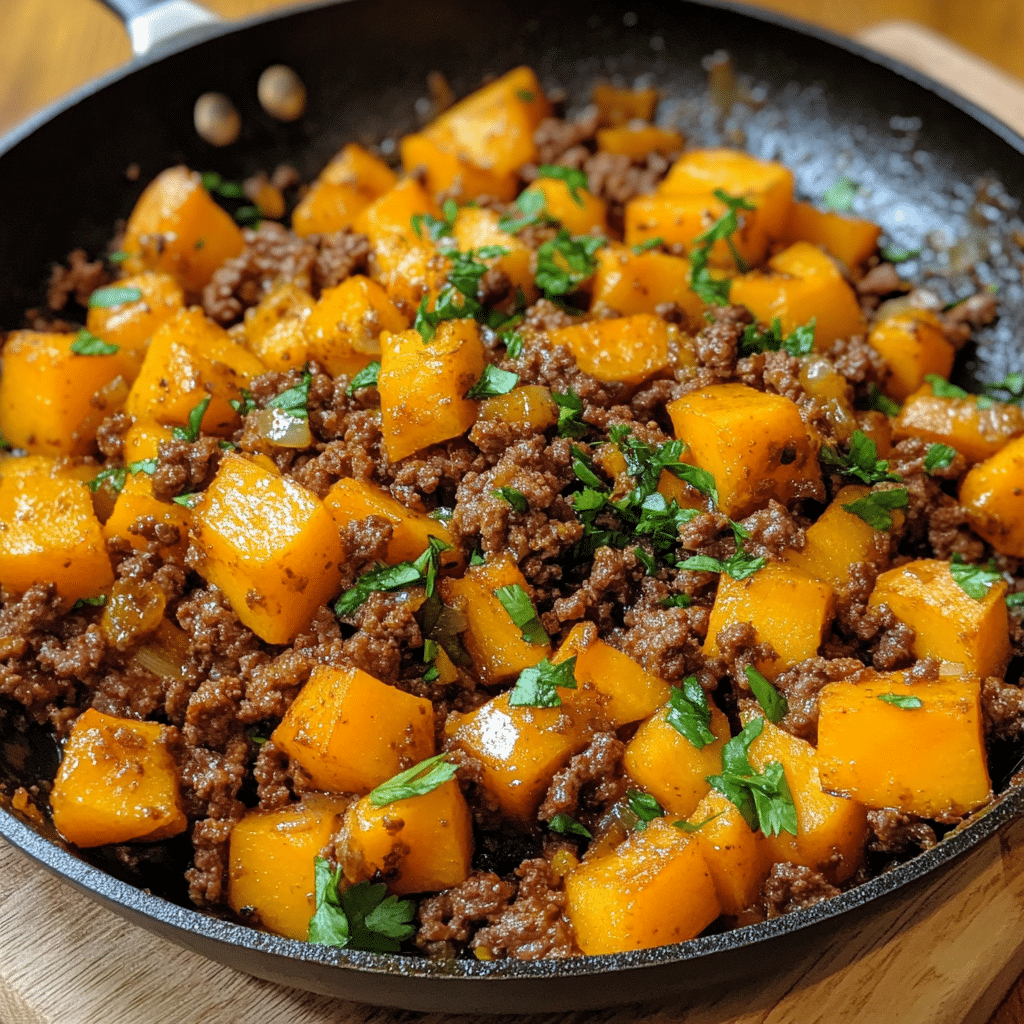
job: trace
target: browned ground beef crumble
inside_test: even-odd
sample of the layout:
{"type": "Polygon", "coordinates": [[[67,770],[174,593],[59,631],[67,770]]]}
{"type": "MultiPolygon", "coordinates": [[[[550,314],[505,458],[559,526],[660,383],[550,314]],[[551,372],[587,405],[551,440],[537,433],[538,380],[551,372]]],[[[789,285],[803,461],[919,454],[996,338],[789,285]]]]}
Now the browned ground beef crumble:
{"type": "MultiPolygon", "coordinates": [[[[109,545],[117,575],[159,588],[189,644],[179,677],[156,676],[103,637],[94,608],[61,614],[53,586],[41,582],[20,598],[4,593],[0,613],[0,692],[63,735],[77,714],[88,705],[117,716],[157,718],[172,725],[193,849],[186,877],[195,904],[224,913],[228,835],[249,806],[278,810],[311,789],[308,778],[267,737],[316,665],[357,666],[382,681],[433,701],[440,745],[447,715],[472,710],[491,696],[465,671],[447,688],[423,682],[422,630],[408,603],[376,591],[350,618],[340,622],[326,606],[292,645],[268,646],[241,624],[222,594],[183,565],[164,562],[158,551],[175,539],[151,521],[135,524],[148,547],[141,555],[120,542],[109,545]]],[[[313,365],[308,406],[313,443],[302,451],[269,448],[250,414],[233,440],[243,451],[267,453],[285,474],[320,497],[342,476],[375,483],[411,509],[452,509],[449,527],[464,552],[510,553],[532,588],[543,625],[556,643],[583,622],[650,672],[673,684],[693,672],[735,723],[752,698],[742,668],[774,653],[742,622],[718,634],[719,657],[703,657],[716,575],[663,566],[650,576],[633,548],[600,547],[583,562],[569,557],[584,531],[566,493],[575,481],[571,440],[481,419],[467,435],[390,464],[382,446],[377,392],[372,386],[347,396],[348,378],[333,379],[313,365]],[[529,510],[521,513],[493,492],[496,479],[524,494],[529,510]],[[688,595],[690,607],[665,607],[672,595],[688,595]]],[[[532,830],[508,833],[477,783],[480,766],[462,750],[450,751],[478,828],[475,871],[458,887],[421,899],[414,945],[429,956],[461,955],[483,947],[493,957],[560,957],[578,952],[565,910],[558,861],[578,843],[548,834],[542,823],[567,812],[599,836],[621,826],[608,818],[627,788],[621,758],[632,729],[599,734],[553,778],[532,830]]],[[[593,438],[622,423],[654,447],[673,438],[665,403],[710,384],[735,381],[794,400],[805,423],[832,445],[840,439],[826,407],[800,384],[800,361],[782,351],[739,357],[739,340],[751,314],[740,306],[723,307],[696,335],[698,365],[634,390],[596,380],[579,369],[568,349],[551,345],[549,333],[577,321],[568,311],[543,298],[525,310],[522,352],[510,359],[495,337],[486,336],[494,360],[525,383],[578,394],[593,438]]],[[[369,242],[353,232],[302,238],[275,222],[245,231],[245,251],[218,269],[200,298],[208,316],[226,326],[236,324],[277,282],[294,281],[315,295],[368,265],[369,242]]],[[[877,571],[861,562],[819,655],[783,672],[775,682],[790,704],[781,728],[813,743],[817,738],[818,692],[829,682],[854,678],[866,665],[885,671],[913,666],[913,632],[887,610],[866,606],[877,571]]],[[[922,551],[979,563],[992,554],[943,485],[965,470],[961,455],[944,472],[924,472],[925,441],[896,444],[891,467],[903,476],[911,499],[896,564],[922,551]]],[[[620,227],[624,202],[655,189],[671,162],[657,153],[638,161],[593,151],[597,117],[589,113],[574,122],[550,117],[536,130],[541,162],[583,168],[594,192],[609,201],[612,228],[620,227]]],[[[773,500],[745,520],[748,552],[774,559],[805,544],[805,527],[843,480],[826,474],[825,487],[808,487],[789,509],[773,500]]],[[[154,494],[164,500],[206,487],[223,455],[216,438],[162,442],[154,494]]],[[[777,863],[740,925],[809,906],[840,891],[815,870],[777,863]]],[[[937,841],[934,825],[885,809],[870,812],[869,864],[847,886],[937,841]]],[[[104,264],[78,250],[50,278],[47,313],[31,310],[28,322],[39,325],[110,278],[104,264]]],[[[1024,692],[1000,679],[987,679],[982,690],[986,729],[991,741],[1017,740],[1024,731],[1024,692]]],[[[372,516],[345,529],[344,590],[383,557],[393,528],[372,516]]],[[[737,550],[728,519],[702,512],[679,530],[680,551],[723,559],[737,550]]],[[[828,356],[863,400],[884,367],[862,336],[838,341],[828,356]]],[[[995,299],[986,291],[943,315],[947,335],[957,343],[995,315],[995,299]]],[[[907,287],[890,264],[877,263],[855,284],[865,310],[907,287]]],[[[128,418],[118,413],[100,427],[97,442],[102,458],[118,465],[128,418]]],[[[266,374],[250,385],[257,407],[298,382],[299,372],[266,374]]],[[[509,278],[491,271],[481,280],[480,300],[491,305],[509,298],[509,278]]],[[[114,848],[109,856],[130,869],[151,854],[131,844],[114,848]]],[[[553,235],[550,227],[527,227],[518,236],[534,249],[553,235]]],[[[298,180],[291,168],[277,168],[274,182],[288,188],[298,180]]],[[[1024,631],[1014,623],[1014,651],[1024,655],[1024,631]]],[[[931,679],[938,667],[922,661],[912,671],[931,679]]],[[[664,307],[665,319],[686,323],[679,308],[664,307]]],[[[1018,569],[1014,560],[999,557],[1000,568],[1018,569]]]]}

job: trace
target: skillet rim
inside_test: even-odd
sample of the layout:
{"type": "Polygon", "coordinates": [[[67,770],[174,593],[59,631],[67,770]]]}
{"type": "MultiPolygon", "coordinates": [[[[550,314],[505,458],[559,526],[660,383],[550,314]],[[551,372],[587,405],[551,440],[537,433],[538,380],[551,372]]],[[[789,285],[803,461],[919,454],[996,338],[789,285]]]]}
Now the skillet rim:
{"type": "MultiPolygon", "coordinates": [[[[235,951],[257,951],[294,962],[308,963],[373,975],[469,984],[491,980],[546,979],[554,981],[696,961],[705,956],[742,950],[849,913],[922,880],[986,840],[1024,814],[1024,786],[1010,786],[972,820],[932,848],[854,888],[815,905],[764,922],[674,944],[615,954],[585,955],[559,960],[434,961],[409,955],[340,950],[273,935],[182,906],[123,882],[38,832],[20,818],[0,806],[0,836],[51,873],[136,924],[154,931],[149,919],[176,933],[180,945],[195,935],[235,951]]],[[[967,98],[916,69],[856,41],[792,17],[730,0],[675,0],[682,4],[727,11],[756,23],[768,23],[868,61],[925,90],[968,117],[1024,157],[1024,136],[967,98]]],[[[316,0],[244,19],[214,23],[188,31],[67,94],[0,136],[0,159],[49,122],[110,85],[146,67],[208,41],[269,23],[363,0],[316,0]]]]}

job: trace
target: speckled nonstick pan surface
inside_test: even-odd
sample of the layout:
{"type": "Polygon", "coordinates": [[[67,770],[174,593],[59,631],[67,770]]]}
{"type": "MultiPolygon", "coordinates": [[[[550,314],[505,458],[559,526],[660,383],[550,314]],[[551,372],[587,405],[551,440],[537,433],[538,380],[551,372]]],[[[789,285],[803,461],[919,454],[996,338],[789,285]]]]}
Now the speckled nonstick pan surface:
{"type": "MultiPolygon", "coordinates": [[[[542,2],[538,0],[354,0],[211,29],[144,59],[72,95],[0,141],[0,325],[17,326],[24,309],[40,302],[51,262],[76,246],[103,252],[116,219],[126,217],[145,182],[173,162],[219,171],[233,180],[287,160],[310,178],[344,142],[395,139],[417,125],[415,101],[424,96],[427,72],[440,69],[461,96],[486,76],[528,62],[546,87],[564,87],[571,107],[585,104],[595,79],[647,80],[663,94],[662,116],[676,121],[693,142],[743,145],[756,155],[784,161],[795,170],[798,192],[816,198],[843,173],[861,185],[856,210],[882,224],[893,243],[925,250],[921,263],[944,271],[964,255],[962,239],[988,259],[981,282],[998,282],[1002,317],[961,360],[960,381],[997,378],[1023,365],[1024,310],[1014,197],[1024,196],[1024,140],[977,108],[917,74],[841,39],[734,6],[680,2],[542,2]],[[306,117],[290,126],[271,121],[256,103],[256,81],[263,68],[280,61],[296,69],[311,95],[306,117]],[[244,132],[239,144],[216,152],[191,131],[191,104],[208,89],[229,93],[242,113],[244,132]],[[758,102],[739,105],[724,119],[709,102],[704,56],[725,48],[758,102]],[[130,163],[142,171],[136,184],[124,177],[130,163]]],[[[408,957],[333,950],[271,936],[201,914],[182,904],[179,881],[160,869],[130,885],[65,849],[48,830],[0,809],[0,834],[71,885],[144,927],[232,967],[284,984],[380,1005],[453,1012],[528,1012],[584,1008],[707,989],[790,965],[831,936],[956,869],[956,859],[1024,812],[1024,792],[1014,787],[975,820],[924,854],[835,899],[766,923],[643,952],[557,961],[434,962],[408,957]]],[[[55,768],[56,752],[44,736],[19,729],[8,707],[0,705],[0,779],[16,784],[55,768]]],[[[993,781],[1005,783],[1021,752],[1002,749],[993,765],[993,781]]],[[[935,279],[951,298],[976,287],[955,273],[935,279]]]]}

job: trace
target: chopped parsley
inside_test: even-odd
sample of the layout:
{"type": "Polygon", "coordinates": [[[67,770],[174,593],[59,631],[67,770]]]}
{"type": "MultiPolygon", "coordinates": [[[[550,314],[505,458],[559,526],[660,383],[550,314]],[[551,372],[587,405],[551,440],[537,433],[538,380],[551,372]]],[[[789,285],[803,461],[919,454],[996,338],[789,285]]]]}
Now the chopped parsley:
{"type": "Polygon", "coordinates": [[[308,420],[308,412],[307,408],[312,375],[306,370],[299,383],[282,392],[266,402],[265,408],[276,409],[295,419],[308,420]]]}
{"type": "Polygon", "coordinates": [[[888,397],[874,383],[870,383],[868,390],[868,403],[870,409],[881,412],[888,416],[894,417],[899,415],[900,411],[900,405],[888,397]]]}
{"type": "Polygon", "coordinates": [[[381,365],[379,361],[374,361],[358,372],[352,377],[349,385],[346,391],[346,395],[353,396],[355,391],[359,389],[378,385],[378,382],[381,365]]]}
{"type": "Polygon", "coordinates": [[[240,200],[245,198],[245,191],[240,183],[224,179],[218,172],[213,171],[202,172],[202,185],[208,191],[226,199],[240,200]]]}
{"type": "Polygon", "coordinates": [[[586,235],[573,238],[566,229],[561,228],[556,237],[541,244],[537,251],[537,268],[534,282],[549,300],[573,292],[584,281],[593,275],[597,267],[595,252],[607,243],[604,237],[586,235]]]}
{"type": "Polygon", "coordinates": [[[363,575],[352,588],[341,595],[335,604],[335,614],[339,616],[351,615],[358,607],[364,603],[372,592],[395,592],[411,586],[425,586],[427,598],[433,595],[440,566],[440,554],[452,547],[438,537],[430,536],[428,540],[428,546],[414,562],[403,561],[393,566],[384,566],[363,575]]]}
{"type": "Polygon", "coordinates": [[[634,255],[639,256],[662,245],[664,242],[663,236],[655,236],[638,243],[631,248],[634,255]]]}
{"type": "Polygon", "coordinates": [[[789,711],[788,703],[785,697],[753,666],[747,666],[744,671],[749,684],[754,695],[769,721],[778,724],[789,711]]]}
{"type": "Polygon", "coordinates": [[[889,490],[875,491],[851,503],[842,505],[844,510],[858,516],[875,530],[888,530],[892,528],[893,521],[889,511],[907,507],[909,500],[906,488],[894,488],[889,490]]]}
{"type": "Polygon", "coordinates": [[[648,823],[663,815],[664,811],[654,796],[648,793],[638,790],[628,790],[626,796],[629,808],[637,818],[635,829],[640,832],[645,829],[648,823]]]}
{"type": "Polygon", "coordinates": [[[106,605],[107,601],[107,595],[103,594],[91,597],[79,598],[72,606],[70,610],[72,612],[88,607],[102,607],[106,605]]]}
{"type": "Polygon", "coordinates": [[[525,342],[523,337],[520,333],[513,331],[503,331],[499,336],[505,345],[507,358],[512,359],[518,359],[521,355],[525,342]]]}
{"type": "Polygon", "coordinates": [[[918,696],[887,693],[878,695],[878,699],[897,708],[904,709],[916,709],[924,706],[922,701],[918,696]]]}
{"type": "Polygon", "coordinates": [[[721,816],[725,812],[720,811],[711,815],[699,822],[693,822],[685,820],[678,820],[672,823],[673,827],[677,828],[686,833],[693,833],[698,831],[712,821],[721,816]]]}
{"type": "Polygon", "coordinates": [[[823,446],[820,453],[822,462],[845,475],[854,477],[869,485],[882,482],[900,482],[903,478],[890,470],[888,461],[878,459],[876,442],[862,431],[858,429],[852,435],[849,452],[845,455],[827,446],[823,446]]]}
{"type": "Polygon", "coordinates": [[[250,226],[254,229],[258,228],[262,218],[262,214],[259,208],[254,205],[248,205],[237,208],[233,216],[237,223],[250,226]]]}
{"type": "Polygon", "coordinates": [[[592,834],[582,825],[565,812],[562,812],[555,815],[548,823],[549,830],[558,834],[565,835],[573,835],[588,839],[593,839],[592,834]]]}
{"type": "Polygon", "coordinates": [[[85,327],[78,331],[70,346],[70,351],[74,354],[84,356],[100,356],[113,355],[119,351],[119,346],[105,341],[89,332],[85,327]]]}
{"type": "Polygon", "coordinates": [[[185,427],[177,426],[173,428],[172,435],[173,439],[193,443],[197,441],[201,432],[201,423],[206,411],[213,397],[208,395],[190,411],[185,427]]]}
{"type": "Polygon", "coordinates": [[[930,384],[933,395],[936,397],[955,399],[967,399],[971,397],[966,390],[950,383],[942,377],[935,374],[927,374],[924,379],[930,384]]]}
{"type": "Polygon", "coordinates": [[[241,399],[231,399],[229,405],[241,416],[244,416],[256,409],[256,404],[250,391],[246,388],[240,388],[241,399]]]}
{"type": "Polygon", "coordinates": [[[700,468],[680,461],[680,457],[685,446],[681,440],[667,441],[655,449],[634,435],[631,427],[618,425],[610,428],[608,437],[619,449],[625,459],[628,472],[636,479],[636,486],[628,500],[635,504],[642,503],[644,499],[656,492],[662,470],[667,470],[691,485],[702,494],[710,498],[717,506],[718,498],[717,488],[712,474],[700,468]]]}
{"type": "Polygon", "coordinates": [[[958,453],[956,449],[948,445],[934,443],[929,446],[924,457],[923,464],[925,471],[931,474],[938,470],[948,468],[958,453]]]}
{"type": "Polygon", "coordinates": [[[833,185],[828,188],[822,197],[822,203],[826,208],[839,213],[849,213],[852,209],[855,197],[862,187],[844,174],[833,185]]]}
{"type": "Polygon", "coordinates": [[[454,230],[455,221],[458,211],[457,203],[453,199],[449,199],[444,202],[442,209],[443,219],[438,219],[429,213],[421,214],[414,214],[411,218],[411,225],[414,232],[421,239],[425,238],[423,232],[425,227],[429,241],[436,243],[443,238],[451,237],[454,230]]]}
{"type": "Polygon", "coordinates": [[[1006,375],[1001,381],[984,384],[984,390],[986,394],[1005,402],[1020,402],[1024,396],[1024,373],[1018,372],[1013,372],[1006,375]]]}
{"type": "Polygon", "coordinates": [[[741,548],[724,561],[709,556],[695,555],[679,563],[678,568],[693,571],[701,571],[715,573],[724,573],[739,581],[746,579],[754,574],[766,564],[767,559],[763,556],[752,556],[741,548]]]}
{"type": "Polygon", "coordinates": [[[920,255],[922,249],[909,249],[895,245],[887,245],[879,248],[879,254],[884,261],[895,264],[901,263],[907,261],[920,255]]]}
{"type": "Polygon", "coordinates": [[[90,308],[108,308],[138,301],[142,298],[142,291],[135,287],[112,286],[96,289],[90,296],[88,304],[90,308]]]}
{"type": "Polygon", "coordinates": [[[513,372],[500,369],[492,364],[487,364],[480,378],[474,383],[464,397],[471,399],[481,399],[508,394],[515,388],[519,381],[519,375],[513,372]]]}
{"type": "Polygon", "coordinates": [[[416,904],[412,899],[399,900],[395,895],[387,895],[387,886],[383,883],[360,882],[342,891],[338,890],[344,874],[341,867],[333,871],[325,859],[317,857],[315,861],[315,882],[316,910],[309,923],[308,941],[329,946],[379,952],[399,952],[402,941],[412,937],[417,929],[414,923],[416,904]]]}
{"type": "Polygon", "coordinates": [[[1011,610],[1015,610],[1024,608],[1024,591],[1011,593],[1006,596],[1006,604],[1011,610]]]}
{"type": "Polygon", "coordinates": [[[546,211],[546,201],[543,192],[526,189],[518,197],[512,205],[512,209],[500,218],[498,224],[498,229],[504,233],[514,234],[526,227],[551,220],[546,211]]]}
{"type": "Polygon", "coordinates": [[[517,489],[506,486],[492,490],[492,495],[504,500],[516,511],[520,513],[526,513],[529,507],[526,497],[517,489]]]}
{"type": "Polygon", "coordinates": [[[715,741],[716,737],[710,726],[711,719],[709,702],[706,694],[694,674],[684,679],[681,687],[671,687],[666,721],[672,727],[698,750],[715,741]]]}
{"type": "Polygon", "coordinates": [[[744,356],[767,351],[784,351],[796,357],[810,354],[813,350],[816,324],[816,318],[812,318],[807,324],[798,327],[788,336],[783,336],[780,318],[776,317],[767,329],[761,330],[756,323],[747,325],[740,340],[740,354],[744,356]]]}
{"type": "Polygon", "coordinates": [[[377,808],[383,808],[397,801],[424,795],[430,793],[455,777],[457,769],[455,765],[446,760],[447,754],[443,752],[427,759],[400,773],[373,789],[368,796],[370,803],[377,808]]]}
{"type": "Polygon", "coordinates": [[[548,644],[550,638],[542,625],[532,602],[526,592],[520,584],[512,584],[497,589],[493,592],[513,622],[521,631],[522,639],[528,643],[540,646],[548,644]]]}
{"type": "Polygon", "coordinates": [[[715,241],[724,240],[732,254],[738,269],[744,271],[748,268],[736,249],[732,236],[739,229],[738,210],[752,211],[757,208],[743,197],[735,197],[721,189],[715,189],[713,195],[727,206],[727,211],[706,231],[694,238],[697,245],[690,253],[691,270],[690,275],[690,287],[705,303],[719,305],[727,303],[729,299],[730,283],[728,278],[718,279],[711,274],[708,263],[715,241]]]}
{"type": "Polygon", "coordinates": [[[551,392],[552,399],[558,407],[558,416],[557,429],[560,436],[572,439],[577,439],[587,432],[588,426],[582,420],[583,405],[580,396],[570,387],[566,393],[551,392]]]}
{"type": "Polygon", "coordinates": [[[992,586],[1003,579],[996,568],[994,560],[990,560],[986,565],[966,564],[961,555],[955,552],[949,565],[950,572],[954,580],[964,592],[977,601],[985,600],[992,586]]]}
{"type": "Polygon", "coordinates": [[[202,493],[198,492],[190,492],[172,498],[173,503],[177,504],[192,511],[202,498],[202,493]]]}
{"type": "Polygon", "coordinates": [[[143,473],[151,476],[156,470],[159,460],[156,458],[149,458],[134,461],[128,464],[127,468],[130,473],[134,474],[143,473]]]}
{"type": "Polygon", "coordinates": [[[485,246],[478,249],[464,252],[448,251],[450,265],[446,282],[437,295],[433,310],[428,310],[428,296],[424,295],[419,305],[413,326],[420,334],[425,344],[432,340],[440,323],[445,320],[484,317],[485,309],[478,299],[479,282],[488,269],[487,264],[481,261],[507,255],[509,249],[499,246],[485,246]]]}
{"type": "Polygon", "coordinates": [[[102,470],[97,476],[86,483],[91,492],[96,493],[102,485],[106,484],[114,493],[120,493],[125,485],[128,471],[124,468],[116,467],[102,470]]]}
{"type": "Polygon", "coordinates": [[[687,608],[692,605],[692,597],[687,594],[676,594],[663,598],[659,603],[664,607],[670,607],[687,608]]]}
{"type": "Polygon", "coordinates": [[[574,672],[577,657],[573,656],[557,664],[552,664],[547,658],[543,659],[535,666],[524,669],[520,674],[510,694],[508,702],[510,706],[526,706],[540,708],[548,708],[560,706],[562,701],[557,688],[576,689],[577,683],[574,672]]]}
{"type": "Polygon", "coordinates": [[[778,762],[770,762],[761,773],[755,772],[749,760],[748,752],[750,745],[764,730],[764,718],[755,718],[749,722],[739,734],[728,741],[723,748],[722,755],[723,770],[721,774],[707,777],[706,781],[731,801],[752,829],[760,828],[765,835],[774,836],[784,831],[797,836],[797,816],[782,764],[778,762]]]}
{"type": "Polygon", "coordinates": [[[581,207],[585,207],[585,202],[579,194],[579,190],[589,191],[589,184],[586,173],[576,168],[546,164],[538,167],[538,177],[559,180],[564,182],[571,197],[576,204],[581,207]]]}

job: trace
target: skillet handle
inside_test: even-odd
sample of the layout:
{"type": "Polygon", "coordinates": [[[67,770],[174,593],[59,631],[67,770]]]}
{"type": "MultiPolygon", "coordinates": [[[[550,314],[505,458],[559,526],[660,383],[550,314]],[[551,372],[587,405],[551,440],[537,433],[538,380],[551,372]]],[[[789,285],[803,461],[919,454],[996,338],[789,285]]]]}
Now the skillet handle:
{"type": "Polygon", "coordinates": [[[122,21],[129,35],[133,51],[137,55],[146,54],[162,43],[185,31],[222,21],[217,15],[191,0],[99,0],[122,21]]]}

